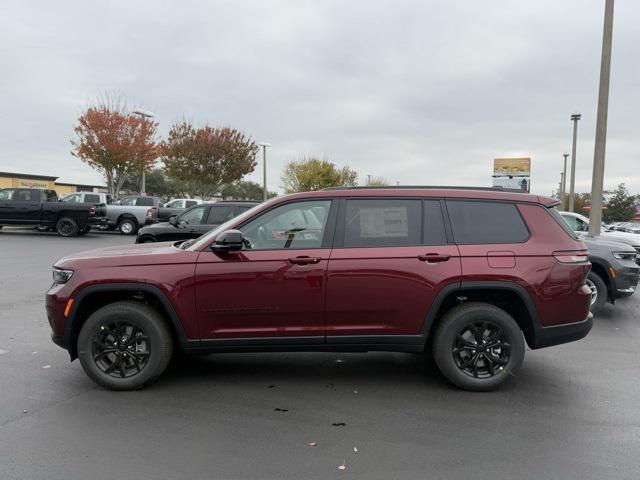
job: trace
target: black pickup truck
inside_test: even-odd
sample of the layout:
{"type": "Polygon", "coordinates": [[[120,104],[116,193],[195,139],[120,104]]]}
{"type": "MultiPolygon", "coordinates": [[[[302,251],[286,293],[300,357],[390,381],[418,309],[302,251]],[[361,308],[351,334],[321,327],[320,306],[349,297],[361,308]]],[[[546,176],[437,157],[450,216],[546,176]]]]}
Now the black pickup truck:
{"type": "Polygon", "coordinates": [[[106,213],[106,206],[101,204],[61,202],[54,190],[31,188],[6,188],[0,190],[0,227],[7,225],[31,226],[54,229],[60,236],[68,237],[87,234],[91,226],[101,224],[106,213]]]}

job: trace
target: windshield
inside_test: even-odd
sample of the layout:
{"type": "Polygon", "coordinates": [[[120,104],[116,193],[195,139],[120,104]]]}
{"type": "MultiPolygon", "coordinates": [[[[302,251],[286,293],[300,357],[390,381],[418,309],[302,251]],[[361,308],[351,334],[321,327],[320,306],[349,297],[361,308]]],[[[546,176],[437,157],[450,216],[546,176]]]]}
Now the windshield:
{"type": "Polygon", "coordinates": [[[185,244],[180,245],[180,248],[187,249],[194,251],[200,250],[208,245],[212,242],[212,238],[216,236],[220,233],[228,229],[232,226],[242,222],[246,219],[252,216],[255,211],[265,204],[259,204],[222,224],[200,237],[193,243],[188,243],[185,247],[185,244]]]}

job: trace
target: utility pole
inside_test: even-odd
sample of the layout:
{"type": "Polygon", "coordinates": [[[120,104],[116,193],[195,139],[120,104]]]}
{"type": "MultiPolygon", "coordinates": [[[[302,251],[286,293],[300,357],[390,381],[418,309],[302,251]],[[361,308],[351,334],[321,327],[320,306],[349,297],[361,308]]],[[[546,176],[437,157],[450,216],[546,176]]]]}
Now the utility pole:
{"type": "Polygon", "coordinates": [[[272,145],[266,142],[262,142],[258,144],[263,147],[263,201],[266,201],[268,199],[267,178],[266,155],[266,149],[272,145]]]}
{"type": "Polygon", "coordinates": [[[577,123],[581,117],[581,113],[574,113],[571,115],[571,119],[574,123],[573,131],[572,154],[571,174],[570,181],[569,204],[569,211],[574,212],[575,181],[576,159],[577,130],[577,123]]]}
{"type": "Polygon", "coordinates": [[[565,203],[566,187],[567,165],[567,160],[569,155],[568,153],[564,153],[563,155],[564,159],[564,164],[562,177],[561,194],[560,200],[561,202],[561,207],[564,211],[566,207],[565,203]]]}
{"type": "Polygon", "coordinates": [[[559,194],[559,199],[562,203],[563,201],[564,193],[563,189],[564,189],[563,183],[564,185],[564,172],[560,172],[560,180],[558,192],[559,194]]]}
{"type": "Polygon", "coordinates": [[[601,230],[603,189],[608,109],[611,59],[614,0],[606,0],[605,9],[602,48],[596,129],[592,183],[589,236],[599,235],[601,230]]]}
{"type": "MultiPolygon", "coordinates": [[[[154,118],[154,113],[141,109],[136,109],[132,111],[132,114],[138,115],[142,118],[154,118]]],[[[146,195],[146,176],[144,166],[141,173],[140,194],[142,195],[146,195]]]]}

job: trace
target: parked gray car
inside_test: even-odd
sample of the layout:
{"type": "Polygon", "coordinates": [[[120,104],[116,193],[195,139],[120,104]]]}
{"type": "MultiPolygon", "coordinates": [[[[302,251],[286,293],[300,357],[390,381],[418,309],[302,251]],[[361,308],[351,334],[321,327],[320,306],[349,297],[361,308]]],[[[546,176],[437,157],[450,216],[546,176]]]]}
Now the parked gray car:
{"type": "Polygon", "coordinates": [[[118,229],[122,234],[133,235],[144,225],[157,222],[157,210],[160,204],[160,198],[151,196],[128,196],[122,198],[114,204],[107,206],[106,222],[109,229],[118,229]]]}
{"type": "Polygon", "coordinates": [[[589,258],[592,264],[592,268],[586,281],[592,292],[591,309],[595,314],[608,302],[613,304],[617,298],[621,298],[629,296],[635,292],[640,273],[640,267],[636,262],[636,251],[626,244],[609,240],[601,236],[595,237],[581,236],[581,240],[585,243],[589,251],[589,258]]]}

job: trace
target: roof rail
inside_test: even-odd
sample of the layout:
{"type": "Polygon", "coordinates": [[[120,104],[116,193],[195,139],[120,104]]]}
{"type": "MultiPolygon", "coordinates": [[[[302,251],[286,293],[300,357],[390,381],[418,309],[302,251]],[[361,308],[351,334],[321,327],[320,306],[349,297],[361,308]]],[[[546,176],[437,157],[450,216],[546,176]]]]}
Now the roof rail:
{"type": "Polygon", "coordinates": [[[470,186],[455,186],[433,185],[404,185],[400,186],[367,186],[345,187],[330,187],[323,189],[324,191],[341,190],[377,189],[443,189],[485,191],[505,192],[512,193],[528,193],[522,190],[506,188],[499,186],[488,187],[470,186]]]}

